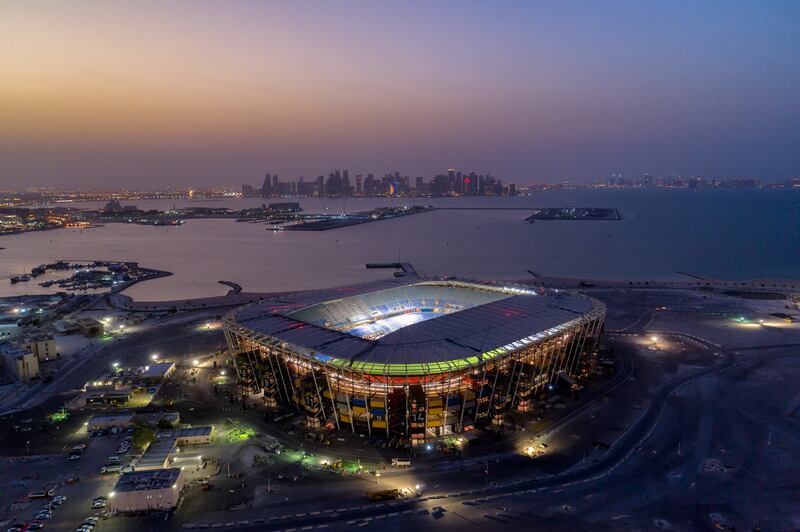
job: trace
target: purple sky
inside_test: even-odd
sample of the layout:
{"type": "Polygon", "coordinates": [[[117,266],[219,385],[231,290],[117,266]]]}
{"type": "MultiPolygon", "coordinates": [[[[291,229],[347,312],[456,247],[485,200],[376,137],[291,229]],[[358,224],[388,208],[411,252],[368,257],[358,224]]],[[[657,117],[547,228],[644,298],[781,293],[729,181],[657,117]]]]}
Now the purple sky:
{"type": "Polygon", "coordinates": [[[301,2],[130,2],[100,1],[3,3],[0,9],[0,189],[30,186],[172,186],[259,183],[267,170],[284,178],[312,177],[337,167],[356,173],[398,172],[429,177],[450,167],[487,172],[517,183],[605,178],[613,172],[635,177],[645,172],[780,180],[800,174],[800,2],[740,2],[729,0],[716,2],[301,2]]]}

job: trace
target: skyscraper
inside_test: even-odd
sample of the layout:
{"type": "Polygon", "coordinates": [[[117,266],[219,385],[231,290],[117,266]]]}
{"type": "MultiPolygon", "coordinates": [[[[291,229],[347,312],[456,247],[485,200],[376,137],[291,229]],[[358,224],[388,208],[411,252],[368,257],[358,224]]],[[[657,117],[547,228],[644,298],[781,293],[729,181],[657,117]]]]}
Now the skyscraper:
{"type": "Polygon", "coordinates": [[[263,184],[261,190],[261,196],[269,196],[272,191],[272,181],[271,176],[268,172],[264,179],[263,184]]]}

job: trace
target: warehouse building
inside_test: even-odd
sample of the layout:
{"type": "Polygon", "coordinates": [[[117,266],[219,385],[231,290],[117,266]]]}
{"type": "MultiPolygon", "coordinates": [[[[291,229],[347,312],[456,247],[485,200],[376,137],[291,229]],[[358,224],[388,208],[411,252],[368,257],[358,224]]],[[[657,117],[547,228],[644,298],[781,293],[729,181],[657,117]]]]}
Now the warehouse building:
{"type": "Polygon", "coordinates": [[[0,345],[0,358],[2,358],[3,367],[8,375],[17,381],[27,383],[35,379],[39,378],[39,365],[37,356],[29,351],[20,347],[9,344],[0,345]]]}
{"type": "Polygon", "coordinates": [[[146,471],[137,471],[122,474],[116,484],[108,502],[110,511],[117,513],[126,513],[146,511],[167,510],[177,507],[181,492],[184,486],[184,477],[181,468],[165,468],[146,471]]]}
{"type": "MultiPolygon", "coordinates": [[[[161,469],[169,466],[181,450],[181,446],[203,445],[211,442],[213,427],[209,426],[183,428],[159,432],[157,439],[149,445],[135,466],[136,471],[161,469]]],[[[183,449],[183,454],[192,454],[183,449]]]]}
{"type": "Polygon", "coordinates": [[[92,416],[87,423],[87,428],[89,432],[101,430],[108,430],[113,428],[122,429],[127,429],[134,426],[134,422],[135,414],[131,413],[121,413],[119,414],[101,414],[92,416]]]}
{"type": "Polygon", "coordinates": [[[144,384],[159,384],[169,379],[175,372],[177,367],[175,362],[159,362],[146,366],[139,377],[143,385],[144,384]]]}

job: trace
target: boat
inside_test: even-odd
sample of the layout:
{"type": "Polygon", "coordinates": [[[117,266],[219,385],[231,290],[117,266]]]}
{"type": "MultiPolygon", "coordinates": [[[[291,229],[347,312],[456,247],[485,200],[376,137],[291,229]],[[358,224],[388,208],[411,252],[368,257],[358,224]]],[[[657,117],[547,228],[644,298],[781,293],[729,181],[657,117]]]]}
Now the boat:
{"type": "Polygon", "coordinates": [[[11,283],[14,284],[20,282],[25,282],[30,281],[31,278],[30,275],[24,274],[25,275],[12,276],[10,279],[11,283]]]}

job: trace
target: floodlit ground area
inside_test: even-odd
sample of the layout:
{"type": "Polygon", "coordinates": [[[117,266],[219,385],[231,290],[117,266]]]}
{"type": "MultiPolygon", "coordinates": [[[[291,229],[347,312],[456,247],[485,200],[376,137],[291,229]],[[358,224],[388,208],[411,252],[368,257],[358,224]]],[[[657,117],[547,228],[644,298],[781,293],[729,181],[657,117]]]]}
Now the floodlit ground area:
{"type": "MultiPolygon", "coordinates": [[[[72,530],[94,512],[100,519],[99,529],[154,530],[180,527],[268,530],[313,528],[395,530],[430,527],[484,530],[489,527],[513,529],[628,530],[725,528],[783,530],[800,528],[796,458],[800,453],[800,395],[795,384],[800,376],[800,325],[792,319],[799,314],[791,301],[683,290],[593,290],[589,293],[609,305],[604,342],[614,366],[607,378],[591,382],[580,398],[565,396],[551,402],[537,414],[514,419],[518,429],[502,431],[478,430],[466,435],[452,436],[410,453],[379,440],[344,431],[305,429],[302,418],[286,408],[268,408],[253,399],[244,403],[235,385],[235,372],[217,352],[225,340],[212,312],[185,314],[145,324],[146,332],[125,334],[121,340],[106,344],[81,371],[59,382],[49,398],[37,406],[4,417],[0,426],[0,481],[9,486],[0,518],[7,523],[32,519],[46,502],[27,498],[31,491],[51,484],[68,499],[54,512],[47,529],[72,530]],[[117,475],[99,473],[127,434],[89,435],[85,424],[94,413],[122,411],[141,415],[177,412],[183,425],[214,427],[212,443],[180,449],[189,479],[178,510],[134,516],[105,516],[103,508],[91,508],[94,497],[109,496],[117,475]],[[63,410],[64,403],[84,381],[107,371],[114,361],[129,366],[148,363],[155,353],[162,360],[175,360],[179,366],[149,404],[63,410]],[[88,447],[79,459],[69,460],[70,449],[84,442],[88,447]]],[[[130,449],[123,460],[134,462],[141,451],[130,449]]]]}

